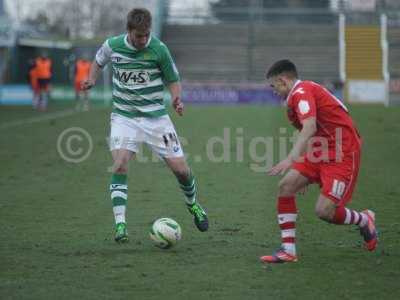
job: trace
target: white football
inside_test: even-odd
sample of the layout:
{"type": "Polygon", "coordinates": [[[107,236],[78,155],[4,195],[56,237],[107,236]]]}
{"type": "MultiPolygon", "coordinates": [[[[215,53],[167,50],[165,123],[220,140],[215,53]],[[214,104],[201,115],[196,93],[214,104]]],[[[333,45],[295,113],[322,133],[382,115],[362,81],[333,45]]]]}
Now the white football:
{"type": "Polygon", "coordinates": [[[157,247],[164,249],[172,248],[181,238],[181,228],[179,224],[174,220],[170,218],[160,218],[155,221],[152,226],[150,230],[150,237],[153,241],[157,247]]]}

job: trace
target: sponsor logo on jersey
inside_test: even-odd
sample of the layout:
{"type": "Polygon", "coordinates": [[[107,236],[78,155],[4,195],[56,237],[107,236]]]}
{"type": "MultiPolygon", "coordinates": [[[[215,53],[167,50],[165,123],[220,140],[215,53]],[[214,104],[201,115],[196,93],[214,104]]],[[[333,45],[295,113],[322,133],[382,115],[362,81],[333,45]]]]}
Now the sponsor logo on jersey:
{"type": "Polygon", "coordinates": [[[133,71],[116,69],[115,72],[115,76],[117,80],[125,84],[130,85],[145,85],[149,83],[150,81],[150,77],[148,72],[142,70],[140,71],[133,71]]]}

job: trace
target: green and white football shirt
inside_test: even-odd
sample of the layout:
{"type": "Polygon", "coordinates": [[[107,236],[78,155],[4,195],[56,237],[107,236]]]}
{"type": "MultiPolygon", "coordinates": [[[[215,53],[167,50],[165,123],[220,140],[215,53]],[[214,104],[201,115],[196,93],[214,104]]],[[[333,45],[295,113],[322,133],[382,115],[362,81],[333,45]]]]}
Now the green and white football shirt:
{"type": "Polygon", "coordinates": [[[98,51],[96,55],[96,61],[101,68],[111,61],[113,89],[113,112],[132,118],[137,117],[158,117],[167,114],[164,102],[164,85],[172,82],[176,82],[180,80],[178,71],[166,45],[156,38],[151,36],[145,48],[138,50],[129,43],[127,34],[117,36],[107,39],[98,51]]]}

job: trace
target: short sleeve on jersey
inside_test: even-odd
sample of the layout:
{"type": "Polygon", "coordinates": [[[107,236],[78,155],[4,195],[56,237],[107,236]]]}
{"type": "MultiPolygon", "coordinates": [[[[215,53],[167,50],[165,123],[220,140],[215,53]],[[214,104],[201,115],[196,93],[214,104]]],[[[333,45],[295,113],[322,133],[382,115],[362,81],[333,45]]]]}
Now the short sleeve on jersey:
{"type": "Polygon", "coordinates": [[[97,51],[95,59],[97,63],[100,67],[103,67],[110,61],[111,57],[111,52],[112,52],[111,48],[108,43],[108,41],[105,41],[99,50],[97,51]]]}
{"type": "Polygon", "coordinates": [[[315,99],[313,95],[309,92],[307,91],[302,92],[304,93],[298,93],[293,95],[292,107],[296,114],[300,122],[301,122],[306,119],[312,117],[316,117],[316,108],[315,99]]]}
{"type": "Polygon", "coordinates": [[[180,80],[179,73],[170,53],[168,49],[165,45],[166,44],[162,44],[160,48],[161,49],[160,58],[160,68],[162,72],[162,78],[167,82],[175,82],[180,80]]]}

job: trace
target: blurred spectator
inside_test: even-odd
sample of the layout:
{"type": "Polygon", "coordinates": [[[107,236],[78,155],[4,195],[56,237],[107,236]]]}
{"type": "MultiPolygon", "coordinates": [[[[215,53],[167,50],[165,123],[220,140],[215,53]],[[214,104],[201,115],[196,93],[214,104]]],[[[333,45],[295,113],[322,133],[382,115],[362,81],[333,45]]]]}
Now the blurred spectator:
{"type": "Polygon", "coordinates": [[[36,65],[34,59],[29,59],[28,64],[28,70],[27,79],[30,86],[32,90],[33,96],[32,101],[32,105],[34,109],[38,109],[39,90],[39,86],[38,82],[36,65]]]}
{"type": "Polygon", "coordinates": [[[88,79],[91,65],[91,62],[84,57],[77,60],[75,65],[74,80],[75,91],[76,99],[76,110],[81,111],[89,111],[89,103],[88,90],[82,89],[82,85],[84,81],[88,79]]]}
{"type": "Polygon", "coordinates": [[[48,57],[46,53],[42,53],[35,61],[37,78],[38,80],[39,95],[38,100],[38,109],[41,111],[46,111],[50,94],[50,84],[52,76],[52,60],[48,57]]]}

